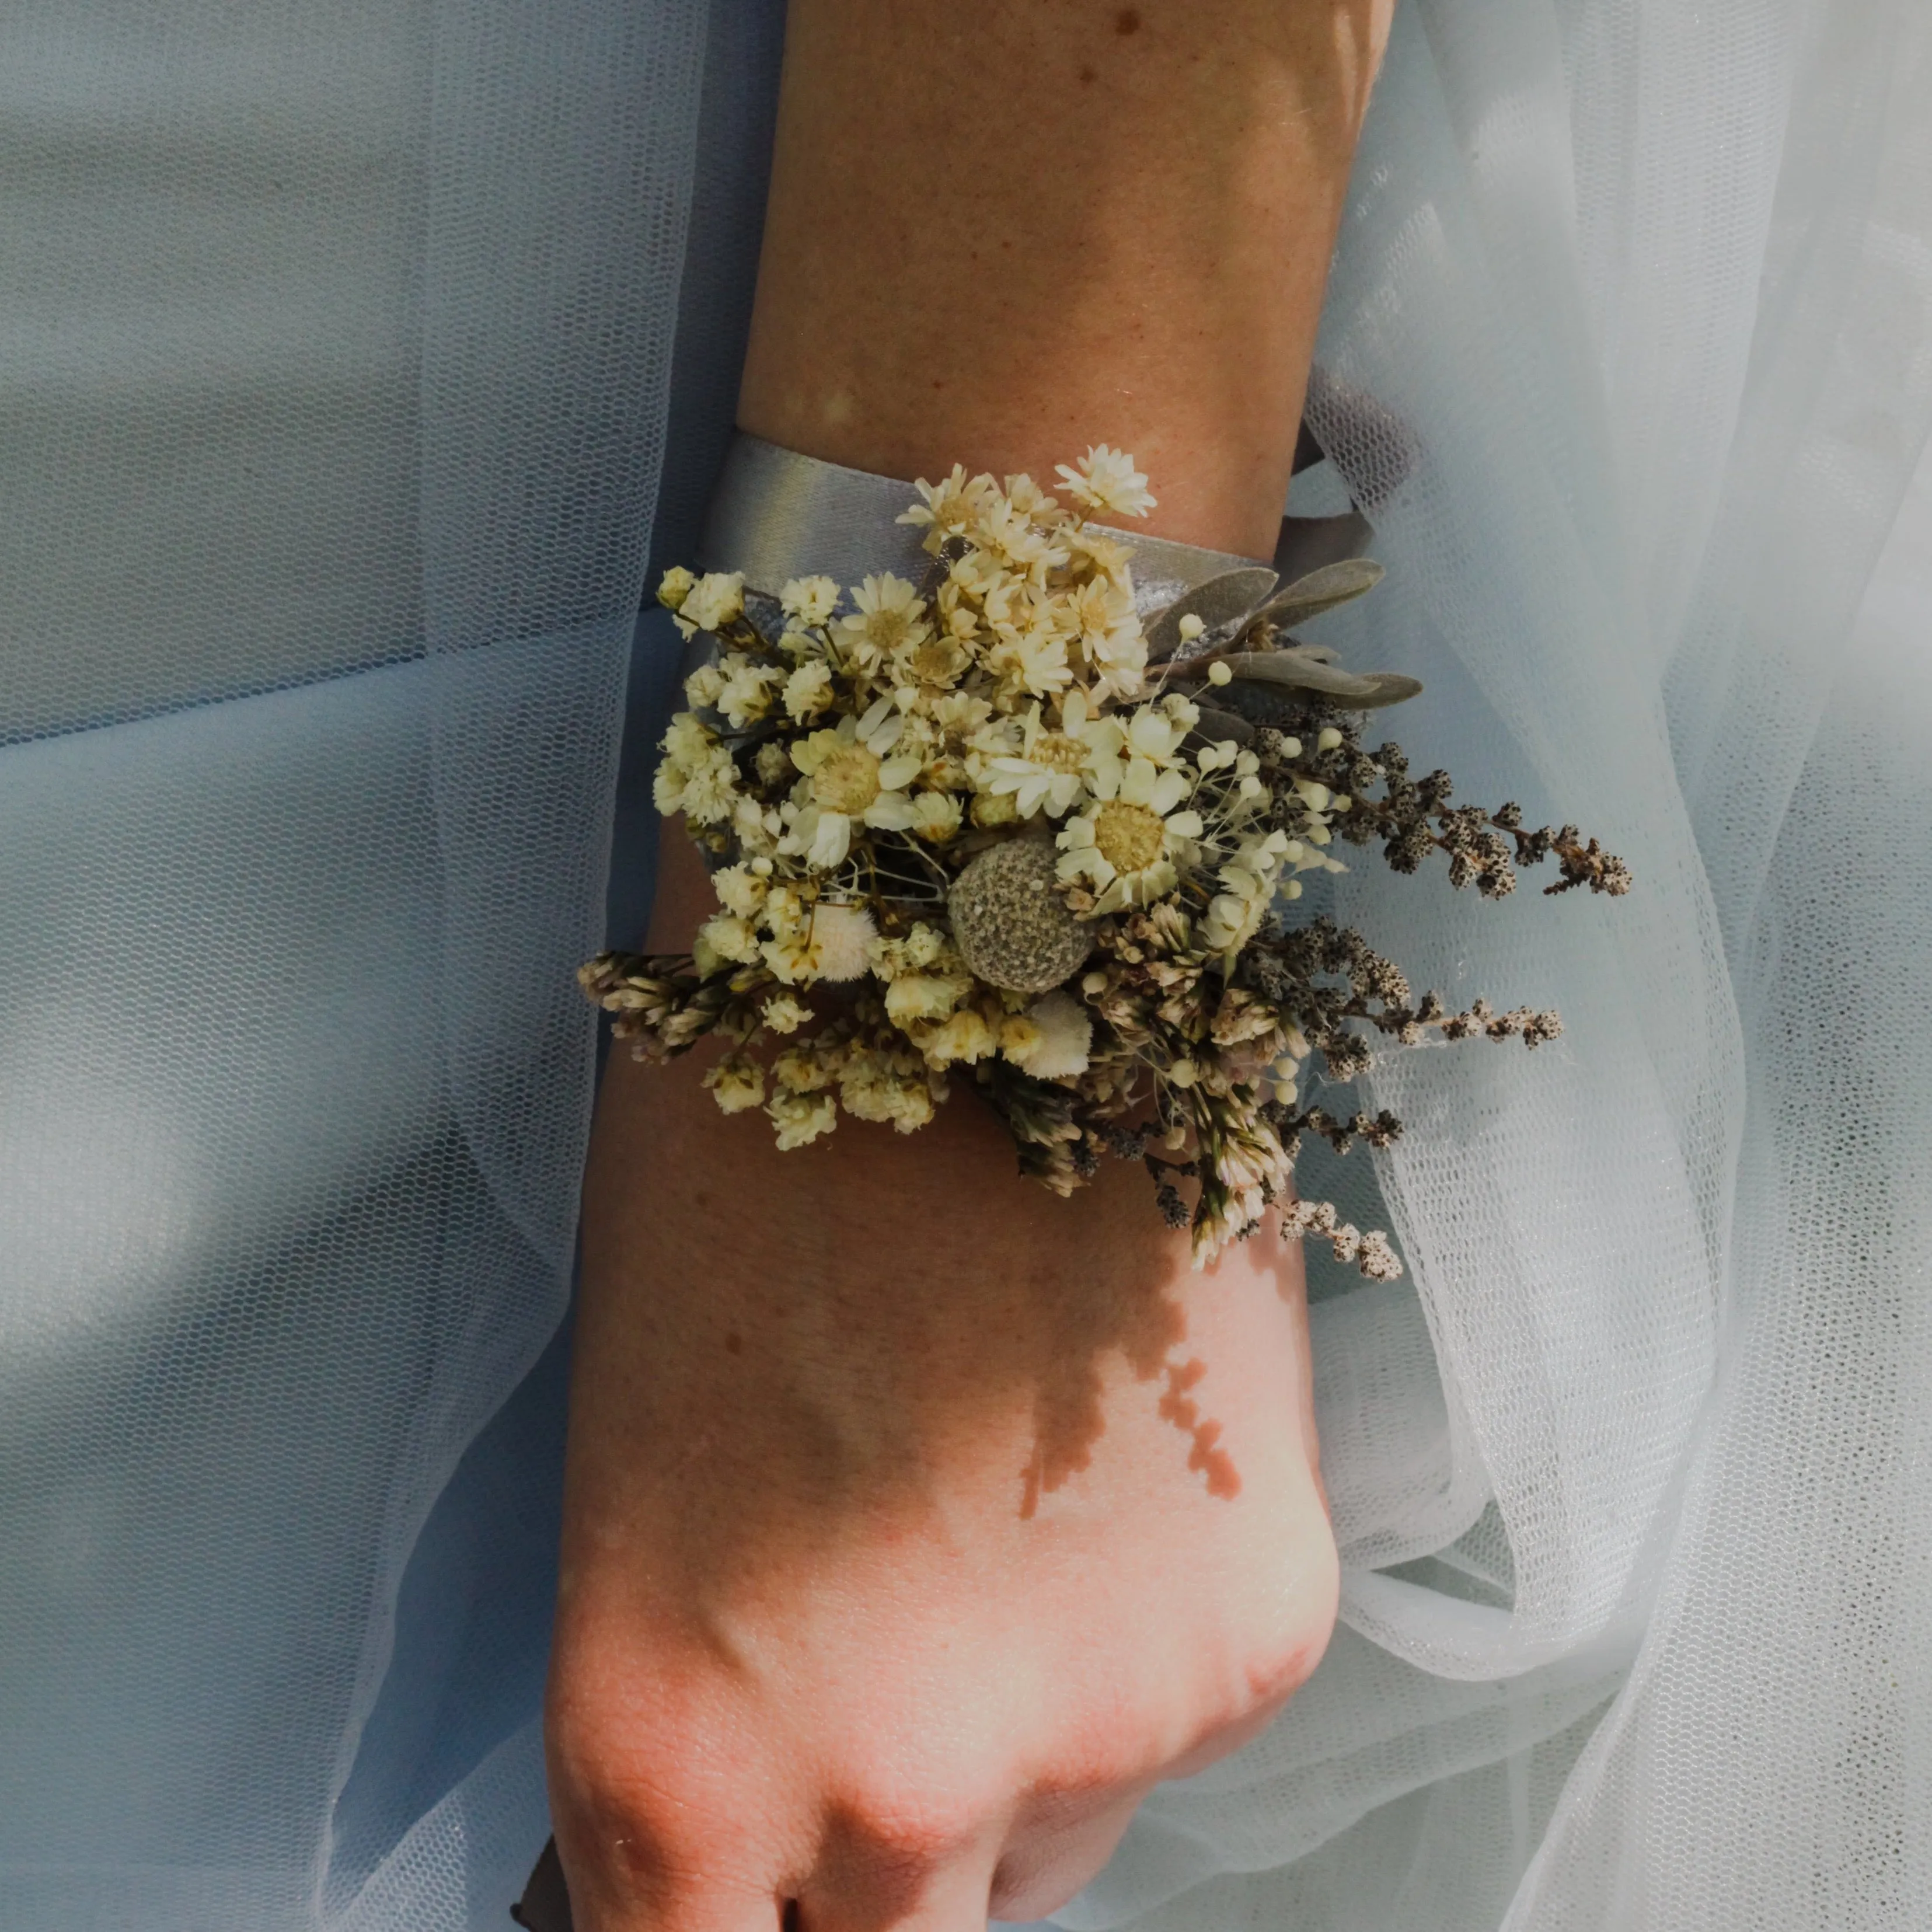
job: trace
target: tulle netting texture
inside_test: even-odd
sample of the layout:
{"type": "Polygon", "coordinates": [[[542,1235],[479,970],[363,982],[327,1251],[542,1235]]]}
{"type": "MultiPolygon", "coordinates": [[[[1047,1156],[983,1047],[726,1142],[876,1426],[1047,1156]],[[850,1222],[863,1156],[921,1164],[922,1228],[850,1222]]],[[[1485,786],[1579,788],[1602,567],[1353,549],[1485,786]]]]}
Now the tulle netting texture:
{"type": "MultiPolygon", "coordinates": [[[[498,1927],[547,1831],[538,1736],[574,1208],[596,1046],[569,974],[604,932],[634,938],[649,893],[644,775],[674,668],[659,620],[636,620],[648,560],[685,550],[726,432],[754,254],[781,20],[751,0],[375,0],[294,12],[266,0],[59,0],[0,18],[0,1898],[25,1932],[473,1932],[498,1927]]],[[[1535,1056],[1478,1046],[1389,1059],[1370,1083],[1412,1131],[1346,1198],[1393,1225],[1410,1273],[1387,1286],[1323,1281],[1313,1312],[1324,1460],[1345,1563],[1343,1626],[1316,1678],[1256,1744],[1148,1802],[1111,1867],[1056,1918],[1067,1932],[1808,1932],[1932,1923],[1932,1024],[1924,993],[1932,886],[1932,14],[1910,0],[1407,0],[1372,110],[1331,286],[1310,418],[1330,459],[1297,484],[1300,508],[1370,505],[1388,583],[1323,639],[1429,686],[1394,734],[1478,796],[1586,823],[1636,867],[1630,899],[1486,904],[1361,866],[1340,884],[1341,909],[1444,992],[1558,1004],[1568,1031],[1535,1056]]]]}

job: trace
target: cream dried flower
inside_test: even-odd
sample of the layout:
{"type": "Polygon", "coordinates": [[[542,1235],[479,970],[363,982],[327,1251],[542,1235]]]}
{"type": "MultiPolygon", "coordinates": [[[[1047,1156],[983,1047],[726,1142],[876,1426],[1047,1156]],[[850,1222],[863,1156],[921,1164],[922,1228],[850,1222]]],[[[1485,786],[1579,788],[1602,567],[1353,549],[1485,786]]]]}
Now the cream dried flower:
{"type": "Polygon", "coordinates": [[[970,974],[938,972],[910,972],[893,979],[886,988],[884,1003],[888,1017],[897,1025],[905,1028],[940,1021],[950,1016],[973,989],[970,974]]]}
{"type": "Polygon", "coordinates": [[[1058,876],[1064,881],[1086,880],[1096,890],[1096,913],[1104,914],[1133,904],[1147,904],[1172,890],[1178,881],[1178,861],[1190,859],[1206,826],[1198,812],[1180,808],[1191,794],[1192,779],[1179,766],[1160,766],[1146,756],[1099,760],[1094,775],[1094,803],[1059,834],[1058,876]]]}
{"type": "Polygon", "coordinates": [[[811,1010],[789,992],[778,992],[765,1002],[759,1014],[762,1024],[775,1033],[784,1036],[794,1031],[812,1016],[811,1010]]]}
{"type": "Polygon", "coordinates": [[[889,572],[867,577],[850,593],[855,610],[838,620],[837,640],[848,660],[859,670],[868,674],[877,670],[887,658],[908,645],[922,641],[931,633],[926,604],[912,584],[889,572]]]}
{"type": "Polygon", "coordinates": [[[716,663],[706,663],[698,668],[686,679],[683,687],[687,704],[694,710],[714,706],[723,688],[724,674],[716,663]]]}
{"type": "Polygon", "coordinates": [[[902,645],[891,655],[890,669],[898,688],[898,699],[902,710],[910,710],[953,688],[974,662],[970,651],[955,636],[930,633],[902,645]]]}
{"type": "Polygon", "coordinates": [[[817,954],[816,978],[826,982],[844,982],[861,978],[871,969],[871,949],[878,934],[872,914],[866,907],[821,901],[814,910],[810,923],[811,942],[817,954]]]}
{"type": "Polygon", "coordinates": [[[839,1100],[843,1109],[857,1119],[892,1125],[898,1132],[910,1132],[928,1124],[935,1112],[933,1098],[923,1066],[910,1055],[856,1046],[848,1055],[840,1069],[839,1100]]]}
{"type": "Polygon", "coordinates": [[[914,836],[929,844],[944,844],[958,834],[962,823],[962,812],[958,800],[946,791],[928,790],[916,793],[913,797],[914,818],[909,829],[914,836]]]}
{"type": "Polygon", "coordinates": [[[998,1043],[994,1033],[984,1016],[972,1007],[964,1007],[929,1030],[922,1029],[914,1036],[930,1064],[940,1067],[958,1063],[973,1064],[995,1051],[998,1043]]]}
{"type": "Polygon", "coordinates": [[[841,590],[835,580],[828,576],[816,575],[789,580],[783,585],[780,596],[781,608],[785,615],[801,626],[812,628],[822,627],[829,621],[838,604],[841,590]]]}
{"type": "Polygon", "coordinates": [[[743,578],[742,573],[709,573],[700,578],[686,590],[676,611],[680,631],[687,637],[697,630],[714,632],[743,613],[743,578]]]}
{"type": "Polygon", "coordinates": [[[1214,951],[1232,952],[1245,945],[1258,928],[1274,898],[1289,841],[1286,832],[1274,830],[1244,838],[1232,858],[1219,868],[1216,877],[1221,889],[1212,899],[1201,927],[1202,941],[1214,951]]]}
{"type": "Polygon", "coordinates": [[[740,1052],[726,1055],[705,1072],[701,1084],[712,1092],[720,1110],[729,1114],[761,1105],[766,1098],[765,1072],[755,1060],[740,1052]]]}
{"type": "Polygon", "coordinates": [[[1147,490],[1148,476],[1135,468],[1131,455],[1102,443],[1089,448],[1076,467],[1060,464],[1056,470],[1068,495],[1096,516],[1144,517],[1157,502],[1147,490]]]}
{"type": "Polygon", "coordinates": [[[1120,742],[1120,730],[1110,718],[1090,718],[1085,694],[1073,690],[1063,698],[1058,726],[1047,724],[1036,703],[1016,722],[1020,741],[1014,746],[1004,733],[989,740],[988,749],[1006,743],[1011,748],[994,751],[986,760],[984,790],[994,795],[1010,795],[1018,815],[1028,818],[1043,808],[1050,817],[1061,817],[1082,797],[1096,754],[1111,752],[1120,742]]]}
{"type": "Polygon", "coordinates": [[[748,724],[762,719],[770,711],[775,692],[784,680],[784,674],[775,667],[761,664],[736,652],[728,655],[721,667],[724,676],[714,704],[735,730],[742,730],[748,724]]]}
{"type": "Polygon", "coordinates": [[[1066,690],[1073,680],[1066,638],[1046,626],[1026,628],[1010,628],[1003,632],[984,655],[985,666],[999,681],[999,700],[1007,709],[1016,708],[1029,698],[1046,698],[1066,690]]]}
{"type": "Polygon", "coordinates": [[[992,476],[984,473],[969,479],[963,465],[956,464],[950,474],[936,484],[918,478],[914,487],[922,500],[896,518],[897,523],[926,529],[923,548],[935,555],[947,538],[965,534],[977,520],[982,501],[997,488],[992,476]]]}
{"type": "Polygon", "coordinates": [[[724,910],[746,920],[756,918],[770,890],[769,883],[746,864],[741,863],[720,869],[712,875],[712,889],[724,910]]]}
{"type": "Polygon", "coordinates": [[[724,963],[749,963],[760,958],[760,944],[756,929],[750,920],[722,912],[700,926],[693,943],[693,958],[700,974],[709,974],[724,963]]]}
{"type": "Polygon", "coordinates": [[[1080,1003],[1064,991],[1055,990],[1033,1004],[1021,1018],[1027,1034],[1016,1043],[1010,1043],[1003,1034],[1001,1045],[1005,1057],[1034,1078],[1048,1080],[1072,1079],[1085,1072],[1090,1063],[1093,1030],[1091,1016],[1080,1003]]]}
{"type": "Polygon", "coordinates": [[[802,798],[785,808],[792,814],[790,828],[781,849],[802,858],[815,871],[830,871],[843,864],[849,852],[853,828],[856,823],[878,830],[905,830],[914,824],[916,813],[907,788],[920,775],[925,760],[917,748],[895,754],[904,722],[889,697],[878,700],[859,718],[847,715],[835,728],[819,730],[792,747],[790,758],[803,776],[802,798]]]}
{"type": "Polygon", "coordinates": [[[822,659],[812,659],[798,666],[786,679],[783,691],[783,700],[786,711],[796,722],[808,722],[830,709],[836,698],[830,668],[822,659]]]}
{"type": "Polygon", "coordinates": [[[653,796],[658,812],[667,816],[682,812],[693,824],[712,824],[730,819],[736,802],[736,775],[728,752],[696,717],[687,712],[674,716],[662,742],[665,755],[654,777],[653,796]]]}
{"type": "Polygon", "coordinates": [[[776,1130],[776,1144],[780,1150],[790,1150],[806,1144],[832,1131],[836,1125],[837,1103],[832,1093],[807,1093],[783,1089],[774,1095],[765,1110],[776,1130]]]}

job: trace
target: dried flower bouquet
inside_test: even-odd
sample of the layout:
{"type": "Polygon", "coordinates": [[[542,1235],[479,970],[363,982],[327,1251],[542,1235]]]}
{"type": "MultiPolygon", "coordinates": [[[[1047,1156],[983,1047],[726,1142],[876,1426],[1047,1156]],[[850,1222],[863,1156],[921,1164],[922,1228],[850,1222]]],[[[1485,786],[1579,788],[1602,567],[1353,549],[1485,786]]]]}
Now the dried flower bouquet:
{"type": "Polygon", "coordinates": [[[1553,1037],[1556,1014],[1415,998],[1400,970],[1353,931],[1290,914],[1306,873],[1341,870],[1335,842],[1373,845],[1401,873],[1441,851],[1454,882],[1493,898],[1514,890],[1516,866],[1556,860],[1552,891],[1625,892],[1628,868],[1573,827],[1526,830],[1517,809],[1452,806],[1447,773],[1413,778],[1398,746],[1363,746],[1365,714],[1418,691],[1409,679],[1350,674],[1289,627],[1372,587],[1382,573],[1366,562],[1336,565],[1282,588],[1268,570],[1238,570],[1198,587],[1144,626],[1136,612],[1127,544],[1092,520],[1143,516],[1154,502],[1131,458],[1103,445],[1059,472],[1064,504],[1021,475],[999,484],[956,467],[905,513],[934,561],[922,584],[874,576],[846,592],[823,576],[788,582],[777,602],[748,595],[737,576],[669,572],[658,593],[684,632],[716,639],[664,739],[656,797],[707,853],[721,908],[685,956],[604,953],[581,969],[582,985],[642,1058],[668,1058],[715,1032],[730,1043],[704,1081],[727,1113],[762,1107],[787,1149],[832,1131],[839,1112],[914,1131],[964,1078],[1007,1125],[1023,1170],[1064,1195],[1111,1156],[1144,1162],[1168,1224],[1191,1226],[1197,1266],[1278,1204],[1287,1232],[1318,1232],[1372,1276],[1400,1272],[1384,1237],[1342,1225],[1328,1204],[1292,1201],[1292,1167],[1303,1133],[1384,1145],[1401,1131],[1393,1115],[1339,1117],[1301,1100],[1303,1064],[1318,1054],[1330,1079],[1350,1080],[1370,1062],[1370,1038],[1553,1037]]]}

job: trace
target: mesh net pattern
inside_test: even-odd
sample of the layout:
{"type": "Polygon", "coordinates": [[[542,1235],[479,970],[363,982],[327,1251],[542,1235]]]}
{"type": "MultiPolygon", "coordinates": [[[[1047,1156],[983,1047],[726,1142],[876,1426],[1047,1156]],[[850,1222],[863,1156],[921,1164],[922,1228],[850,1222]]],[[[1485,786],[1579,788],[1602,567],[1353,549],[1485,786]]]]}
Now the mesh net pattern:
{"type": "MultiPolygon", "coordinates": [[[[767,0],[368,0],[292,11],[274,0],[61,0],[0,9],[0,1892],[22,1932],[464,1932],[497,1927],[546,1831],[538,1733],[575,1188],[594,1063],[569,971],[604,926],[633,934],[646,899],[640,778],[670,680],[664,627],[634,622],[647,550],[685,548],[728,425],[769,133],[779,13],[767,0]]],[[[1390,1060],[1369,1096],[1412,1125],[1389,1157],[1339,1177],[1352,1218],[1394,1226],[1411,1274],[1387,1287],[1317,1279],[1318,1403],[1344,1567],[1344,1624],[1315,1681],[1246,1751],[1148,1800],[1114,1862],[1060,1922],[1206,1932],[1876,1932],[1932,1921],[1927,1156],[1932,484],[1932,16],[1910,0],[1410,0],[1376,98],[1333,280],[1310,414],[1332,460],[1297,487],[1371,504],[1390,579],[1370,605],[1321,620],[1324,641],[1424,679],[1430,696],[1390,730],[1480,796],[1597,830],[1638,869],[1633,898],[1481,906],[1360,864],[1340,908],[1444,993],[1558,1004],[1568,1030],[1534,1058],[1480,1046],[1390,1060]]]]}
{"type": "Polygon", "coordinates": [[[360,0],[324,7],[88,3],[0,9],[0,431],[8,485],[0,610],[0,1916],[24,1932],[498,1925],[545,1828],[536,1734],[562,1386],[553,1360],[511,1405],[566,1307],[595,1039],[571,974],[602,935],[611,791],[663,434],[706,31],[704,7],[560,0],[360,0]]]}

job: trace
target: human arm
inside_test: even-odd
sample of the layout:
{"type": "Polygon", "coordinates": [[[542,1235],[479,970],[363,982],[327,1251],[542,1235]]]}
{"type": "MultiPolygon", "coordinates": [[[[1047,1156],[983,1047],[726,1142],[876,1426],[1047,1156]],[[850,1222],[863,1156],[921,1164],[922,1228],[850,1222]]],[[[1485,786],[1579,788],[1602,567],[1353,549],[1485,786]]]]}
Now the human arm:
{"type": "MultiPolygon", "coordinates": [[[[550,1730],[554,1812],[584,1931],[772,1924],[792,1898],[806,1925],[975,1923],[1046,1911],[1098,1865],[1147,1786],[1230,1748],[1265,1720],[1318,1658],[1332,1617],[1335,1564],[1316,1472],[1299,1256],[1258,1237],[1199,1277],[1124,1170],[1064,1202],[1015,1175],[1004,1132],[964,1094],[914,1137],[848,1122],[827,1143],[781,1155],[754,1125],[720,1116],[688,1060],[666,1070],[617,1060],[605,1085],[586,1196],[584,1270],[550,1730]]],[[[1102,439],[1132,449],[1157,486],[1154,531],[1222,549],[1266,554],[1285,489],[1323,277],[1382,22],[1368,6],[990,4],[971,14],[875,0],[794,0],[769,224],[740,413],[745,427],[794,448],[890,474],[938,473],[953,462],[1037,475],[1102,439]]],[[[707,906],[702,870],[674,833],[652,944],[682,946],[707,906]]]]}

